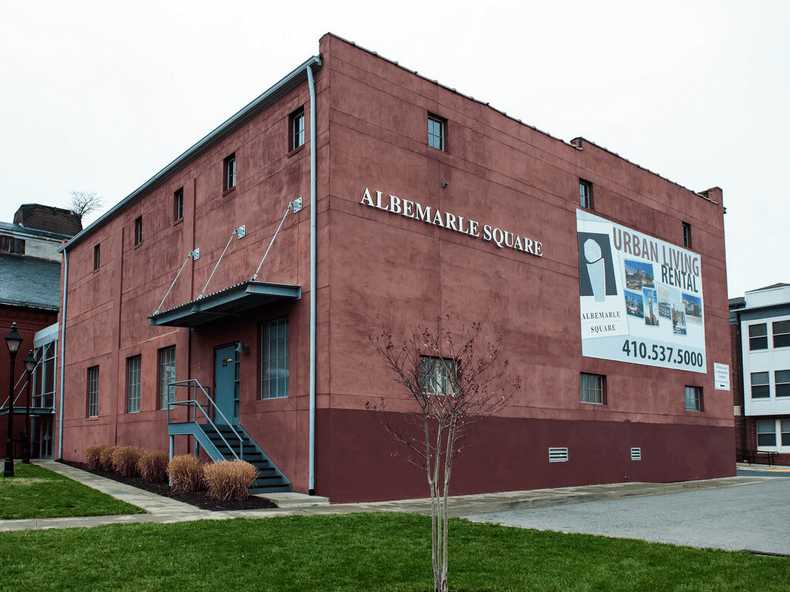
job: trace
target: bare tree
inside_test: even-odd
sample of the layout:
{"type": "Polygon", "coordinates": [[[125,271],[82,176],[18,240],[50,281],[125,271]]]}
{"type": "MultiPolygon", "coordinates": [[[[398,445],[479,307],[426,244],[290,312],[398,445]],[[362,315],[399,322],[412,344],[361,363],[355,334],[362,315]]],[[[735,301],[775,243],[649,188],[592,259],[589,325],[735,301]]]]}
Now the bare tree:
{"type": "Polygon", "coordinates": [[[396,338],[389,328],[370,338],[392,374],[394,381],[408,393],[417,407],[416,413],[402,415],[397,425],[385,420],[386,430],[411,453],[408,460],[425,471],[431,499],[432,539],[432,563],[435,592],[448,592],[448,499],[454,459],[462,450],[463,440],[477,419],[498,413],[520,388],[520,380],[508,373],[508,361],[500,359],[501,347],[499,337],[489,340],[483,337],[481,324],[475,323],[455,334],[441,327],[446,318],[437,320],[435,328],[422,327],[401,339],[396,338]]]}
{"type": "Polygon", "coordinates": [[[83,217],[101,208],[102,206],[102,198],[95,192],[71,191],[71,211],[82,220],[83,217]]]}

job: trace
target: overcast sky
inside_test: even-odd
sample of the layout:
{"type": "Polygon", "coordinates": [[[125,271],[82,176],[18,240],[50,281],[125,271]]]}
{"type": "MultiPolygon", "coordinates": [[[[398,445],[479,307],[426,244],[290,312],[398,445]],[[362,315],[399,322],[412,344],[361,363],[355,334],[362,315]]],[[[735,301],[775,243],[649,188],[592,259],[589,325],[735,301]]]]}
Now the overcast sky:
{"type": "Polygon", "coordinates": [[[10,221],[18,204],[29,201],[67,206],[71,190],[99,192],[107,208],[124,197],[191,144],[317,50],[319,36],[333,32],[481,100],[567,141],[580,134],[691,189],[702,190],[718,184],[725,192],[729,295],[780,281],[790,282],[787,241],[790,204],[790,2],[559,2],[424,2],[361,3],[219,2],[27,2],[0,0],[0,220],[10,221]]]}

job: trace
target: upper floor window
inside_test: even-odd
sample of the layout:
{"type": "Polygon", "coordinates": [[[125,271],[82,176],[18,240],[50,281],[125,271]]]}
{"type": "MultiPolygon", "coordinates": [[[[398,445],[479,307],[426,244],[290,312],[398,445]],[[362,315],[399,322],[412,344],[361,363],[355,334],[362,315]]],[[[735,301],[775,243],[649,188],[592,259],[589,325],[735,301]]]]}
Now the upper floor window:
{"type": "Polygon", "coordinates": [[[425,356],[420,356],[420,382],[423,393],[431,395],[455,395],[458,376],[457,363],[455,359],[448,358],[425,356]]]}
{"type": "Polygon", "coordinates": [[[101,244],[95,244],[93,251],[93,270],[95,271],[99,269],[101,265],[101,244]]]}
{"type": "Polygon", "coordinates": [[[143,221],[142,216],[138,216],[134,221],[134,245],[137,246],[141,245],[143,241],[143,221]]]}
{"type": "Polygon", "coordinates": [[[701,387],[695,386],[685,386],[684,393],[684,401],[685,409],[689,411],[694,411],[701,412],[703,409],[703,391],[701,387]]]}
{"type": "Polygon", "coordinates": [[[289,115],[289,151],[295,150],[305,144],[305,119],[304,108],[301,107],[289,115]]]}
{"type": "Polygon", "coordinates": [[[592,183],[588,181],[580,179],[579,182],[579,204],[581,209],[593,209],[593,202],[592,183]]]}
{"type": "Polygon", "coordinates": [[[766,323],[749,325],[748,332],[749,330],[749,347],[750,351],[768,349],[767,327],[766,323]]]}
{"type": "Polygon", "coordinates": [[[790,320],[786,320],[784,321],[777,321],[772,323],[773,345],[775,348],[780,347],[786,347],[790,346],[790,320]]]}
{"type": "Polygon", "coordinates": [[[24,255],[25,253],[25,240],[10,236],[0,236],[0,253],[4,253],[24,255]]]}
{"type": "Polygon", "coordinates": [[[237,182],[237,169],[235,152],[225,158],[223,162],[223,188],[225,192],[235,189],[237,182]]]}
{"type": "Polygon", "coordinates": [[[86,409],[87,415],[89,417],[97,417],[99,414],[99,366],[94,366],[87,369],[86,409]]]}
{"type": "Polygon", "coordinates": [[[684,221],[682,224],[682,232],[683,246],[686,248],[692,248],[692,231],[691,224],[684,221]]]}
{"type": "Polygon", "coordinates": [[[790,397],[790,370],[776,370],[774,374],[775,382],[775,397],[790,397]]]}
{"type": "Polygon", "coordinates": [[[288,396],[289,369],[288,364],[288,324],[287,319],[277,319],[263,324],[261,332],[261,399],[283,398],[288,396]]]}
{"type": "Polygon", "coordinates": [[[586,373],[581,373],[580,378],[580,402],[603,405],[605,402],[605,376],[596,374],[586,373]]]}
{"type": "Polygon", "coordinates": [[[435,149],[443,151],[446,149],[446,134],[447,120],[436,115],[429,114],[427,120],[427,135],[428,145],[435,149]]]}
{"type": "Polygon", "coordinates": [[[174,192],[173,199],[173,218],[174,224],[183,220],[184,212],[184,192],[183,187],[178,189],[174,192]]]}
{"type": "Polygon", "coordinates": [[[770,372],[752,372],[750,376],[751,388],[751,398],[770,398],[770,372]]]}
{"type": "Polygon", "coordinates": [[[127,358],[126,371],[126,407],[127,413],[135,413],[140,411],[141,387],[141,356],[138,355],[127,358]]]}

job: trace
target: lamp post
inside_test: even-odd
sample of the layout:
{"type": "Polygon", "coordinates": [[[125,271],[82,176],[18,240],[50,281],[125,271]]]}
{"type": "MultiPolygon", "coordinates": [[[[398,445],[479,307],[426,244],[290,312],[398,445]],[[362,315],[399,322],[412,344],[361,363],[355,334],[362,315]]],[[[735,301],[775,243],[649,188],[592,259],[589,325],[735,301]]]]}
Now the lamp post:
{"type": "Polygon", "coordinates": [[[16,355],[20,346],[22,339],[17,330],[16,323],[13,322],[9,333],[5,338],[9,353],[10,366],[9,379],[8,418],[7,425],[6,454],[3,473],[6,478],[14,476],[14,462],[13,439],[12,433],[13,429],[14,401],[14,383],[15,361],[16,355]]]}
{"type": "Polygon", "coordinates": [[[31,349],[27,355],[24,361],[26,373],[27,385],[27,396],[25,412],[25,451],[23,459],[23,463],[30,464],[32,440],[31,435],[31,424],[30,415],[32,383],[32,373],[36,364],[36,360],[31,349]]]}

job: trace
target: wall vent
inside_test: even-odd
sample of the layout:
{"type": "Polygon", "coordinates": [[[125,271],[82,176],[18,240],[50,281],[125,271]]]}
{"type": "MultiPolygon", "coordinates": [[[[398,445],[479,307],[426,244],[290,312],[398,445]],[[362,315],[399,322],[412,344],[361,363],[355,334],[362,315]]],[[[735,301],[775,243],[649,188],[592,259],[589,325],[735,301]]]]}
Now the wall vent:
{"type": "Polygon", "coordinates": [[[632,461],[640,461],[642,460],[642,456],[641,449],[640,447],[632,447],[630,450],[630,457],[632,461]]]}
{"type": "Polygon", "coordinates": [[[548,457],[549,463],[569,462],[569,449],[566,447],[548,447],[548,457]]]}

